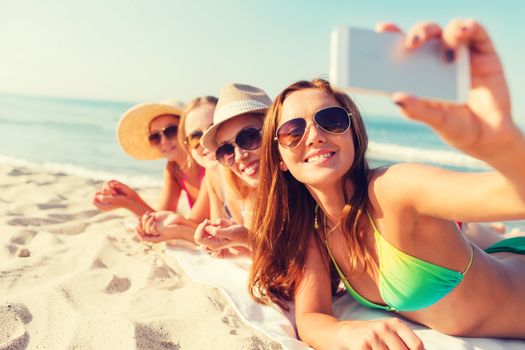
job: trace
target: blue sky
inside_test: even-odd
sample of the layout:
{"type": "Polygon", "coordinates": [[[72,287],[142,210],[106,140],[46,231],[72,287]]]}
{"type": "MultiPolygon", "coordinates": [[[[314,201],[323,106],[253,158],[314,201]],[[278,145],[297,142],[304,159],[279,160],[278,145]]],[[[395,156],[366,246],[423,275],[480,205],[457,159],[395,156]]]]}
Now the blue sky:
{"type": "MultiPolygon", "coordinates": [[[[85,0],[0,0],[0,92],[141,102],[175,97],[187,101],[196,96],[207,94],[216,95],[221,87],[230,82],[243,82],[262,87],[273,97],[284,87],[295,80],[327,75],[329,63],[329,40],[331,29],[344,24],[372,28],[377,21],[393,20],[406,29],[420,20],[434,20],[443,25],[453,17],[473,17],[479,19],[489,30],[501,55],[513,96],[514,114],[521,121],[525,121],[525,101],[522,91],[525,84],[525,70],[523,66],[523,5],[518,1],[489,2],[448,0],[436,1],[342,1],[270,0],[263,1],[143,0],[85,0]]],[[[357,95],[357,99],[367,113],[396,114],[396,109],[386,98],[357,95]]]]}

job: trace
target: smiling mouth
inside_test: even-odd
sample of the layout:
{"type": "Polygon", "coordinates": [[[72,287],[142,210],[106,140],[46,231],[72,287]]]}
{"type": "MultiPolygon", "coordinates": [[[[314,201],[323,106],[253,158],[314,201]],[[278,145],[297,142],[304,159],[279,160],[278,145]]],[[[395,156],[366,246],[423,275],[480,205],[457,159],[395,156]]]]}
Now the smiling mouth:
{"type": "Polygon", "coordinates": [[[243,174],[251,177],[252,176],[256,174],[259,168],[259,162],[253,162],[248,166],[244,168],[241,170],[243,174]]]}
{"type": "Polygon", "coordinates": [[[328,159],[334,156],[335,154],[335,152],[327,152],[325,153],[314,155],[305,159],[304,162],[307,163],[313,163],[322,160],[328,159]]]}
{"type": "Polygon", "coordinates": [[[163,149],[163,151],[161,152],[166,153],[164,154],[170,153],[176,150],[177,148],[178,147],[174,146],[172,147],[171,147],[163,149]]]}

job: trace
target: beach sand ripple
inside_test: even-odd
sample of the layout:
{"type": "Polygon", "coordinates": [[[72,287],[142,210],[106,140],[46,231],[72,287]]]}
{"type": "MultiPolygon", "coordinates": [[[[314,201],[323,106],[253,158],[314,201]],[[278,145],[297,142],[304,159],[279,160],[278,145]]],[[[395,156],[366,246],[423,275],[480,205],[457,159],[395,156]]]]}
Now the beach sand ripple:
{"type": "MultiPolygon", "coordinates": [[[[0,349],[258,349],[281,349],[280,345],[243,322],[230,303],[218,289],[194,283],[184,272],[173,257],[164,254],[164,245],[153,245],[140,242],[132,229],[135,219],[123,211],[102,213],[95,209],[89,201],[101,181],[25,167],[0,163],[0,349]]],[[[158,201],[159,191],[156,187],[140,190],[147,200],[158,201]]]]}
{"type": "Polygon", "coordinates": [[[0,349],[26,349],[29,339],[25,325],[31,322],[32,316],[23,304],[8,304],[0,306],[0,323],[1,327],[0,334],[0,349]]]}

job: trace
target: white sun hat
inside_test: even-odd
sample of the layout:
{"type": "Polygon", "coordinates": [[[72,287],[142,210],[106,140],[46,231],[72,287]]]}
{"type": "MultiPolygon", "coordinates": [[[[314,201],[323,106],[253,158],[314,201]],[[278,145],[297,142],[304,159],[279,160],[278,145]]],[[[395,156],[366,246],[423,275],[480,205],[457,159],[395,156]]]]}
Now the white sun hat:
{"type": "Polygon", "coordinates": [[[123,114],[119,121],[117,129],[117,138],[122,149],[129,155],[137,159],[146,160],[150,160],[162,158],[163,156],[157,147],[152,146],[149,142],[149,129],[151,121],[159,116],[166,115],[172,115],[180,118],[184,105],[182,102],[175,100],[171,100],[154,103],[143,103],[132,107],[123,114]]]}
{"type": "Polygon", "coordinates": [[[249,85],[239,84],[229,84],[222,89],[220,94],[213,118],[213,124],[203,135],[201,139],[201,145],[214,153],[218,147],[216,140],[216,134],[220,125],[226,121],[240,115],[248,113],[257,113],[264,114],[270,106],[272,102],[266,93],[261,89],[249,85]]]}

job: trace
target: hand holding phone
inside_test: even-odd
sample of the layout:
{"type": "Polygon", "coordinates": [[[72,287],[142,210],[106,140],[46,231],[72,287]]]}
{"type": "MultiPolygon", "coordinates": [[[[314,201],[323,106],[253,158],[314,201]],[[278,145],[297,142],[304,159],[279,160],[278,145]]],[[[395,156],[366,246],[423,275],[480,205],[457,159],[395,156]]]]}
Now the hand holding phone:
{"type": "Polygon", "coordinates": [[[352,27],[342,27],[332,31],[331,50],[330,77],[331,83],[340,88],[349,90],[388,94],[400,91],[407,92],[428,99],[463,102],[467,100],[470,87],[469,57],[467,49],[463,47],[456,52],[456,59],[452,62],[446,62],[440,41],[436,39],[430,41],[416,49],[410,50],[406,49],[403,43],[404,38],[403,34],[390,32],[384,33],[377,33],[371,30],[352,27]]]}

